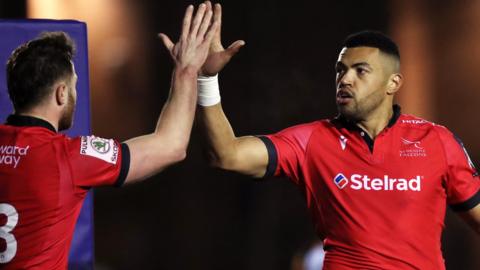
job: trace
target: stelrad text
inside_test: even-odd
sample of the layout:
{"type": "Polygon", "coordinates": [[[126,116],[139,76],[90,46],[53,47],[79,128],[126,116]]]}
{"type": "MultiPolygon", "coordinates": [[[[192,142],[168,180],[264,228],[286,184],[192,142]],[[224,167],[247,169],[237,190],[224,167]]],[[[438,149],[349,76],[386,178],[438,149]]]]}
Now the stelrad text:
{"type": "Polygon", "coordinates": [[[353,174],[350,179],[351,181],[350,188],[357,190],[365,190],[382,191],[380,190],[389,191],[421,191],[421,176],[417,176],[413,178],[409,179],[399,178],[393,178],[387,175],[384,175],[383,178],[372,178],[366,175],[353,174]]]}

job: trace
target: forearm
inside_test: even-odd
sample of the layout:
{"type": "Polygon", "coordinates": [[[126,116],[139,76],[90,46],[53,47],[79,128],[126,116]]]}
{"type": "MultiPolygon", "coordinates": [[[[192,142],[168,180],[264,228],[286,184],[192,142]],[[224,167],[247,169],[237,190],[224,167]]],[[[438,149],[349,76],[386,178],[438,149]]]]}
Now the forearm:
{"type": "Polygon", "coordinates": [[[462,218],[470,225],[472,229],[478,233],[480,236],[480,204],[465,212],[461,213],[459,213],[462,218]]]}
{"type": "Polygon", "coordinates": [[[221,103],[207,107],[199,106],[199,116],[204,129],[204,131],[207,142],[212,165],[218,167],[227,169],[229,163],[232,163],[235,156],[235,145],[237,139],[231,126],[222,108],[221,103]]]}
{"type": "Polygon", "coordinates": [[[197,90],[196,82],[197,74],[195,70],[190,70],[174,70],[172,77],[172,80],[170,94],[166,102],[158,119],[154,135],[161,137],[164,142],[168,142],[172,148],[185,152],[188,145],[196,108],[197,90]]]}
{"type": "Polygon", "coordinates": [[[173,43],[167,35],[160,32],[159,36],[170,53],[175,66],[172,77],[171,87],[169,96],[161,112],[154,133],[132,139],[126,142],[130,151],[130,164],[126,182],[132,182],[146,178],[162,170],[166,167],[185,158],[196,108],[197,92],[197,75],[201,67],[205,62],[212,39],[219,25],[219,16],[212,22],[212,16],[211,3],[207,2],[201,4],[193,17],[193,5],[188,5],[183,20],[181,35],[177,43],[173,43]]]}
{"type": "Polygon", "coordinates": [[[203,126],[208,147],[209,147],[210,161],[213,166],[223,169],[240,173],[258,178],[264,176],[268,162],[268,155],[267,150],[263,142],[258,138],[254,136],[248,136],[236,137],[232,128],[219,103],[213,106],[203,107],[200,106],[199,112],[199,116],[203,126]]]}
{"type": "Polygon", "coordinates": [[[150,134],[134,138],[126,142],[130,149],[131,156],[130,169],[127,179],[129,183],[147,178],[169,166],[184,159],[186,155],[186,150],[188,145],[196,107],[196,72],[185,70],[174,70],[172,77],[171,87],[169,96],[162,109],[154,132],[150,134]]]}

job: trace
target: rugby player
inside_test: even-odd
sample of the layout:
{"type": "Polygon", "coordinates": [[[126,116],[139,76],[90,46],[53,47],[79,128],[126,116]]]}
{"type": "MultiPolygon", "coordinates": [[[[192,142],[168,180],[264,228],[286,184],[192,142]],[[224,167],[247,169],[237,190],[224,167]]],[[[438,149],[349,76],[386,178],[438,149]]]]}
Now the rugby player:
{"type": "Polygon", "coordinates": [[[72,60],[74,53],[74,43],[65,32],[48,32],[18,47],[12,54],[7,63],[7,76],[8,92],[14,108],[14,113],[8,117],[6,124],[0,126],[0,153],[2,161],[0,165],[0,269],[66,269],[69,249],[76,221],[84,199],[89,189],[96,186],[120,186],[142,180],[185,158],[196,106],[197,87],[196,82],[198,72],[207,57],[211,40],[219,23],[212,20],[212,11],[209,5],[201,4],[193,16],[194,6],[187,7],[180,38],[175,45],[164,33],[159,35],[168,50],[174,63],[170,94],[160,115],[154,132],[122,143],[115,140],[89,136],[71,138],[57,132],[71,127],[76,101],[76,85],[77,77],[72,60]]]}
{"type": "MultiPolygon", "coordinates": [[[[447,128],[414,116],[401,113],[400,106],[394,104],[394,96],[401,87],[404,79],[400,71],[400,55],[397,45],[388,37],[378,32],[370,31],[359,32],[348,37],[341,48],[335,67],[336,73],[336,104],[339,112],[336,117],[294,126],[271,135],[237,137],[222,109],[217,74],[245,42],[237,41],[226,49],[222,47],[219,27],[212,42],[210,54],[202,70],[203,77],[198,77],[199,118],[205,131],[214,166],[259,178],[273,176],[286,176],[303,189],[308,207],[313,217],[317,232],[323,238],[326,252],[323,269],[445,269],[441,248],[441,236],[447,204],[464,218],[480,234],[480,182],[478,173],[460,141],[447,128]]],[[[215,16],[221,17],[219,4],[215,8],[215,16]]]]}

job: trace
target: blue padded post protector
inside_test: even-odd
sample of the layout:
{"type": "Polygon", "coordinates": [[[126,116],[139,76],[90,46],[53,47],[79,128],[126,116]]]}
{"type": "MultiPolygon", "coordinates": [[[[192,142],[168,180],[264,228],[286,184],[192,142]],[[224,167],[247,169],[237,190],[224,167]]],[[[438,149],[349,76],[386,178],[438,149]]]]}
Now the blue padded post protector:
{"type": "MultiPolygon", "coordinates": [[[[5,122],[6,117],[14,111],[8,96],[6,80],[6,63],[9,56],[14,49],[23,43],[38,36],[41,32],[48,31],[62,31],[66,32],[75,40],[77,52],[74,61],[76,71],[78,75],[77,92],[77,105],[74,118],[74,124],[72,128],[66,132],[70,136],[89,135],[91,130],[90,125],[90,110],[88,64],[87,35],[87,28],[85,23],[71,20],[47,20],[30,19],[26,20],[0,20],[0,63],[2,63],[2,68],[0,68],[0,121],[5,122]]],[[[91,190],[86,198],[76,225],[71,247],[69,258],[69,270],[88,270],[93,269],[94,259],[93,218],[93,195],[91,190]]]]}

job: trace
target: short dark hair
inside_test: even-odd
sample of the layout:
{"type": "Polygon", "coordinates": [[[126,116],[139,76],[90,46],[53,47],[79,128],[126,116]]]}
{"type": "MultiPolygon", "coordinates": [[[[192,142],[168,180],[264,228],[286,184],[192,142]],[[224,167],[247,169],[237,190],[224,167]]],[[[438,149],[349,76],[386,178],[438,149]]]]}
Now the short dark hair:
{"type": "Polygon", "coordinates": [[[390,38],[384,34],[378,31],[366,30],[359,32],[355,33],[348,36],[345,40],[342,47],[350,48],[359,47],[364,47],[362,46],[369,47],[378,48],[379,50],[400,60],[400,55],[398,47],[396,43],[390,38]]]}
{"type": "Polygon", "coordinates": [[[72,59],[75,53],[75,46],[74,42],[68,34],[64,32],[43,32],[38,37],[19,46],[12,53],[7,62],[6,70],[8,93],[13,104],[15,111],[20,111],[28,109],[42,101],[50,92],[49,87],[53,85],[57,80],[73,74],[72,59]]]}

